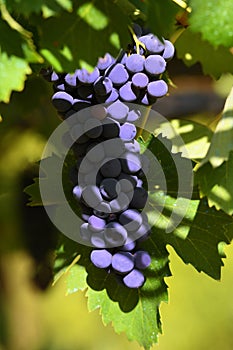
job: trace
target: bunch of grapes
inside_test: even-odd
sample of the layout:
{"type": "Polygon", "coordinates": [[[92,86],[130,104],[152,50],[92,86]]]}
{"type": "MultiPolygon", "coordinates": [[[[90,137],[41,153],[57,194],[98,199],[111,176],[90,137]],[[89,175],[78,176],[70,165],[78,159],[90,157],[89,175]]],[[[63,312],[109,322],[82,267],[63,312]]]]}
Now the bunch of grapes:
{"type": "Polygon", "coordinates": [[[147,157],[140,153],[140,146],[136,139],[137,130],[134,123],[142,116],[137,104],[149,106],[167,93],[168,87],[162,76],[166,68],[166,62],[174,56],[174,48],[171,42],[167,40],[160,41],[157,37],[152,34],[142,35],[139,29],[138,35],[133,34],[133,43],[129,45],[127,51],[121,51],[116,60],[108,52],[104,57],[99,59],[97,65],[92,72],[82,69],[78,69],[72,74],[58,74],[49,69],[43,72],[44,77],[53,83],[55,93],[52,98],[52,103],[62,118],[66,120],[69,126],[69,136],[73,141],[72,149],[76,157],[76,164],[72,171],[73,193],[81,209],[83,222],[80,228],[78,240],[93,247],[89,258],[95,266],[115,274],[118,280],[129,288],[140,288],[145,282],[143,270],[151,264],[150,254],[140,248],[141,242],[148,238],[150,231],[147,216],[143,210],[146,206],[148,194],[146,188],[146,174],[149,168],[149,161],[147,157]]]}

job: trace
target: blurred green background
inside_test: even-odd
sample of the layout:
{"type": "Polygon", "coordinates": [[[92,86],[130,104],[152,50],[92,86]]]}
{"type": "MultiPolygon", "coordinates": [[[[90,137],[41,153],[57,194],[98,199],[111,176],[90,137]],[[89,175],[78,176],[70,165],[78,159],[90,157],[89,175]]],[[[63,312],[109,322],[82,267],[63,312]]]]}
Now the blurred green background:
{"type": "MultiPolygon", "coordinates": [[[[23,188],[31,183],[33,178],[37,175],[38,169],[35,163],[39,160],[46,140],[50,134],[60,122],[50,104],[51,88],[40,77],[29,78],[23,93],[14,93],[10,105],[1,105],[3,119],[0,124],[0,288],[0,350],[108,350],[123,349],[127,350],[140,349],[136,342],[129,342],[124,334],[116,335],[112,327],[103,325],[98,311],[88,313],[84,293],[75,293],[66,297],[66,285],[63,277],[53,288],[51,285],[54,256],[53,250],[56,246],[57,234],[42,208],[31,208],[26,206],[28,198],[23,192],[23,188]]],[[[233,305],[232,301],[233,279],[233,251],[231,245],[226,250],[227,258],[223,269],[221,282],[212,280],[206,275],[197,273],[191,266],[185,266],[170,247],[170,266],[173,276],[166,279],[169,289],[169,303],[161,305],[163,333],[154,349],[165,350],[203,350],[210,349],[233,350],[233,305]]],[[[215,85],[209,78],[188,75],[173,77],[180,94],[189,87],[205,96],[206,92],[220,99],[226,96],[232,84],[232,76],[224,78],[215,85]]],[[[207,125],[213,125],[218,118],[218,107],[215,111],[202,110],[198,113],[190,111],[188,117],[207,125]]],[[[180,117],[185,119],[181,103],[180,117]]],[[[170,95],[174,97],[176,93],[174,89],[170,95]]]]}

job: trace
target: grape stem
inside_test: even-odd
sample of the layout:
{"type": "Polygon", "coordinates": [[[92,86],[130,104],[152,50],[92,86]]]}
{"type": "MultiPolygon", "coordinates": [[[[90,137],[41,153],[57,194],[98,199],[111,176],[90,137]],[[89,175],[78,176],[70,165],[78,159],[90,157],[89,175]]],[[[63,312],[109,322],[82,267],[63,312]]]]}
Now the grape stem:
{"type": "Polygon", "coordinates": [[[139,54],[140,54],[140,45],[144,50],[145,52],[146,50],[146,46],[139,40],[138,39],[136,35],[131,26],[128,26],[130,33],[134,42],[135,42],[136,48],[136,53],[139,54]]]}
{"type": "Polygon", "coordinates": [[[140,137],[140,135],[141,137],[143,132],[148,119],[152,106],[151,104],[150,106],[148,106],[146,111],[144,115],[143,116],[141,123],[141,126],[138,128],[137,129],[136,139],[140,137]]]}

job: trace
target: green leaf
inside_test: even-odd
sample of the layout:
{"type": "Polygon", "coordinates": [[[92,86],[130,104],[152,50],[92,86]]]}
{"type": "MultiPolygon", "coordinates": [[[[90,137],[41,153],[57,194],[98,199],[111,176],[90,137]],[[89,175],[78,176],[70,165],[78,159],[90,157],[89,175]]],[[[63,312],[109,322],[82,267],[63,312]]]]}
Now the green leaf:
{"type": "Polygon", "coordinates": [[[79,67],[81,62],[83,61],[92,66],[95,66],[98,58],[104,56],[105,52],[110,52],[115,57],[118,53],[118,48],[115,47],[117,40],[113,40],[114,36],[119,35],[121,47],[126,47],[130,40],[128,29],[128,25],[130,24],[130,20],[115,3],[104,0],[100,2],[90,2],[80,1],[78,7],[74,9],[72,13],[63,12],[61,16],[51,17],[45,20],[38,16],[36,17],[35,22],[38,28],[40,35],[39,42],[41,53],[47,60],[52,65],[56,64],[56,69],[60,71],[73,71],[79,67]],[[64,46],[69,52],[69,58],[63,54],[64,46]]]}
{"type": "Polygon", "coordinates": [[[208,196],[208,202],[211,207],[215,206],[217,210],[221,209],[228,214],[231,215],[233,214],[233,158],[233,152],[230,152],[229,159],[219,166],[214,168],[209,162],[200,167],[197,172],[196,176],[196,180],[199,186],[200,190],[201,196],[208,196]]]}
{"type": "Polygon", "coordinates": [[[210,147],[206,156],[202,161],[201,165],[205,164],[206,162],[210,162],[213,167],[217,167],[221,165],[225,161],[228,159],[230,151],[233,151],[233,87],[226,101],[222,115],[222,116],[215,130],[214,134],[212,138],[210,147]]]}
{"type": "Polygon", "coordinates": [[[232,20],[233,16],[233,4],[232,0],[218,0],[217,2],[214,0],[190,0],[190,5],[192,9],[190,20],[190,29],[196,32],[201,32],[204,40],[208,40],[213,46],[223,45],[227,47],[233,47],[233,24],[232,20]]]}
{"type": "Polygon", "coordinates": [[[202,39],[200,34],[191,32],[188,28],[180,35],[175,44],[177,55],[177,57],[183,60],[187,66],[191,66],[197,62],[200,62],[202,66],[204,74],[210,75],[217,79],[224,73],[233,73],[233,64],[232,66],[233,57],[229,50],[222,46],[215,48],[208,42],[202,39]]]}
{"type": "Polygon", "coordinates": [[[7,103],[9,102],[12,91],[21,91],[24,89],[24,85],[27,75],[31,73],[31,69],[27,62],[23,59],[15,56],[8,57],[5,52],[1,52],[0,55],[0,101],[7,103]]]}
{"type": "Polygon", "coordinates": [[[206,199],[202,199],[198,207],[193,221],[189,225],[189,232],[185,240],[179,238],[171,234],[167,241],[175,250],[185,263],[189,263],[193,265],[198,272],[203,271],[211,277],[215,279],[219,280],[221,276],[221,266],[223,266],[222,257],[222,250],[221,248],[222,242],[229,244],[233,238],[233,219],[222,211],[218,211],[214,208],[209,207],[206,199]]]}
{"type": "Polygon", "coordinates": [[[158,0],[154,1],[147,1],[147,21],[146,23],[150,29],[152,33],[160,37],[169,37],[174,29],[176,23],[176,19],[175,17],[178,12],[180,8],[176,3],[171,0],[158,0]]]}
{"type": "Polygon", "coordinates": [[[32,13],[38,13],[45,8],[46,6],[47,12],[49,8],[51,14],[55,15],[63,10],[71,11],[72,9],[72,1],[70,0],[32,0],[34,1],[28,0],[5,0],[7,6],[9,10],[18,14],[21,14],[25,16],[28,16],[32,13]]]}
{"type": "Polygon", "coordinates": [[[28,205],[33,207],[34,206],[41,206],[43,205],[40,193],[39,186],[39,179],[37,178],[35,178],[33,184],[28,186],[23,191],[29,195],[29,201],[28,205]]]}
{"type": "Polygon", "coordinates": [[[163,123],[160,128],[161,129],[156,129],[156,134],[161,132],[163,136],[167,136],[172,143],[172,150],[175,154],[179,152],[185,157],[196,160],[204,158],[206,155],[210,145],[210,141],[213,133],[210,129],[205,126],[192,121],[174,119],[167,123],[163,123]],[[170,127],[166,127],[166,124],[172,126],[170,127]],[[177,137],[178,134],[181,137],[177,137]]]}

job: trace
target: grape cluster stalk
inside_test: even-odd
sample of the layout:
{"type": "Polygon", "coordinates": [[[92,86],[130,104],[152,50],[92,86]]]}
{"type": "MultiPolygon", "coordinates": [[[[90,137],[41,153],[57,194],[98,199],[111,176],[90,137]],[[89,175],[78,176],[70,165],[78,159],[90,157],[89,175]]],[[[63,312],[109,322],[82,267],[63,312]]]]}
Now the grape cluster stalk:
{"type": "Polygon", "coordinates": [[[83,222],[77,235],[83,243],[92,247],[90,260],[97,268],[104,269],[109,273],[113,273],[119,281],[129,288],[141,288],[145,282],[144,270],[151,264],[151,258],[149,253],[141,248],[142,242],[148,239],[151,231],[147,216],[143,210],[147,203],[148,195],[146,188],[146,175],[150,166],[148,158],[140,152],[140,146],[136,139],[137,133],[135,122],[143,118],[137,105],[151,106],[159,98],[166,95],[168,91],[167,83],[162,79],[168,62],[174,56],[174,46],[169,40],[160,41],[153,33],[142,35],[141,29],[137,25],[132,33],[132,42],[124,52],[122,49],[116,60],[108,53],[98,60],[97,64],[93,71],[89,72],[85,69],[77,69],[73,74],[67,73],[57,73],[51,69],[44,69],[42,73],[45,79],[53,83],[54,93],[52,97],[52,102],[58,113],[69,125],[69,136],[73,141],[72,149],[76,158],[76,163],[71,173],[71,180],[73,184],[73,195],[81,209],[83,222]],[[77,115],[76,120],[68,118],[73,115],[77,115]]]}

